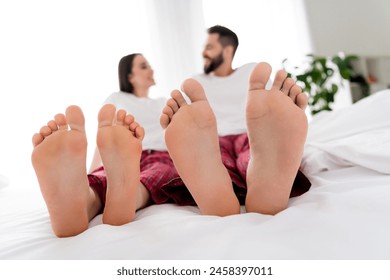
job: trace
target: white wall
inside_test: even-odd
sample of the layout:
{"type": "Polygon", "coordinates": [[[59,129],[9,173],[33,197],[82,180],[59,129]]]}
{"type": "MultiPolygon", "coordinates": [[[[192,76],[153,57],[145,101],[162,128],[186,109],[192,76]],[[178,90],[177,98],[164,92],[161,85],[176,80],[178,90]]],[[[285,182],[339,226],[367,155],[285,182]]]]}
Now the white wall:
{"type": "MultiPolygon", "coordinates": [[[[304,0],[306,14],[313,52],[314,54],[319,55],[330,56],[342,52],[346,54],[355,54],[361,56],[386,56],[390,57],[390,0],[330,0],[325,1],[315,0],[304,0]]],[[[352,104],[352,99],[347,81],[337,94],[333,109],[335,110],[343,108],[352,104]]],[[[374,93],[377,88],[372,85],[371,88],[374,93]]]]}
{"type": "Polygon", "coordinates": [[[86,117],[87,133],[89,137],[89,148],[88,155],[91,156],[94,148],[97,123],[97,113],[102,103],[110,93],[118,90],[117,65],[121,57],[133,52],[143,52],[148,58],[152,51],[149,33],[143,30],[147,25],[148,16],[144,1],[130,0],[103,1],[99,0],[72,0],[62,1],[40,0],[33,1],[25,0],[15,0],[11,1],[0,1],[0,32],[1,36],[0,53],[0,174],[8,176],[12,185],[21,186],[20,182],[26,182],[25,178],[34,178],[30,158],[32,149],[31,136],[57,113],[64,112],[66,105],[75,104],[82,107],[86,117]]]}
{"type": "Polygon", "coordinates": [[[30,136],[56,114],[64,111],[67,105],[76,104],[83,108],[86,118],[87,135],[89,140],[88,156],[89,160],[94,149],[97,123],[96,115],[102,103],[109,94],[118,90],[117,63],[122,56],[135,52],[144,53],[154,69],[157,84],[151,91],[152,96],[168,95],[173,88],[178,88],[183,79],[202,70],[202,52],[207,27],[217,23],[225,25],[237,32],[241,42],[235,62],[237,67],[246,62],[265,60],[274,65],[279,64],[283,58],[308,53],[308,46],[301,0],[215,0],[211,1],[189,0],[65,0],[61,1],[43,0],[0,1],[0,33],[1,37],[0,52],[0,174],[9,177],[13,186],[20,186],[29,178],[35,179],[30,160],[32,148],[30,136]],[[208,8],[203,16],[203,6],[206,2],[208,8]]]}
{"type": "Polygon", "coordinates": [[[332,55],[342,51],[346,53],[351,53],[370,56],[376,55],[385,56],[390,56],[390,0],[328,0],[324,1],[310,0],[304,0],[306,8],[313,49],[316,54],[323,55],[332,55]]]}
{"type": "Polygon", "coordinates": [[[217,24],[224,25],[232,30],[238,35],[240,43],[233,63],[235,68],[245,63],[252,62],[265,61],[271,64],[275,68],[281,68],[281,62],[286,58],[293,59],[299,59],[303,56],[311,51],[304,6],[301,0],[208,0],[203,0],[204,12],[204,19],[207,27],[217,24]]]}
{"type": "Polygon", "coordinates": [[[150,57],[150,63],[155,70],[155,75],[157,86],[152,88],[151,97],[158,96],[168,96],[174,88],[180,88],[182,82],[187,78],[202,70],[202,62],[201,55],[205,33],[202,5],[202,1],[196,0],[149,0],[147,3],[149,30],[151,39],[151,45],[154,51],[150,57]]]}

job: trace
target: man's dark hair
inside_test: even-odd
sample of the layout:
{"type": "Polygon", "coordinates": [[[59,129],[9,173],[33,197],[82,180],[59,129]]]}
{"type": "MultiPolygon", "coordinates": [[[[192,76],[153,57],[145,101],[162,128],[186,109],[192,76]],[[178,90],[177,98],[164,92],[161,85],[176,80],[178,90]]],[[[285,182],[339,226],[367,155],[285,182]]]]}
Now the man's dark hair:
{"type": "Polygon", "coordinates": [[[234,32],[227,28],[223,26],[219,25],[216,25],[211,27],[207,30],[208,34],[218,34],[219,36],[219,41],[223,47],[229,46],[229,45],[233,47],[233,57],[239,45],[239,41],[237,36],[234,32]]]}

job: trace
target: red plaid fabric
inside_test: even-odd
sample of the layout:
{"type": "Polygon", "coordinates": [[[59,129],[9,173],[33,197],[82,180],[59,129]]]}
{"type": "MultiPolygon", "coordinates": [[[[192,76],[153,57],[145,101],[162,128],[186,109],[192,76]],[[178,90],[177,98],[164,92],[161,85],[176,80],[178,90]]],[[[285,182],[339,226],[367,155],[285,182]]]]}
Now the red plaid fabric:
{"type": "MultiPolygon", "coordinates": [[[[229,173],[232,180],[235,193],[241,204],[244,204],[247,190],[246,181],[246,177],[247,169],[250,157],[250,149],[247,134],[241,134],[237,135],[230,135],[219,138],[222,160],[229,173]]],[[[290,195],[290,197],[300,196],[311,188],[311,184],[307,177],[298,169],[297,175],[294,181],[290,195]]]]}
{"type": "MultiPolygon", "coordinates": [[[[170,203],[168,202],[176,203],[180,205],[194,205],[194,200],[178,174],[167,151],[144,150],[142,154],[140,164],[140,180],[150,193],[151,199],[155,204],[170,203]]],[[[103,165],[89,174],[88,177],[89,183],[99,196],[104,206],[104,204],[106,197],[107,181],[103,165]]]]}
{"type": "MultiPolygon", "coordinates": [[[[169,152],[148,150],[142,153],[140,165],[140,181],[148,190],[152,200],[155,204],[170,203],[175,203],[179,205],[197,205],[178,174],[168,153],[169,152]]],[[[244,204],[246,195],[246,172],[249,160],[249,146],[247,134],[241,134],[239,135],[232,135],[219,137],[219,139],[222,161],[228,171],[233,183],[234,190],[241,204],[244,204]]],[[[104,167],[100,167],[88,175],[90,185],[96,192],[104,205],[107,183],[104,167]]],[[[310,189],[311,183],[301,171],[298,171],[296,178],[293,185],[290,197],[298,196],[306,192],[310,189]]]]}

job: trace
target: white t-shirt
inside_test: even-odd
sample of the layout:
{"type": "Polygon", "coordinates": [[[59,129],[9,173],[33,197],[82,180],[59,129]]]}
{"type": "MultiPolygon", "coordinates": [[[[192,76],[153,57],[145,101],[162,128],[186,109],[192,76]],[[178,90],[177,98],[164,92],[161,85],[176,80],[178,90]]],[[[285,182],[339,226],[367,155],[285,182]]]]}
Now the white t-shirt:
{"type": "Polygon", "coordinates": [[[164,131],[160,125],[160,118],[162,111],[167,99],[163,98],[158,98],[154,99],[143,97],[138,97],[132,94],[121,92],[112,93],[105,101],[104,104],[114,104],[119,109],[125,109],[127,112],[135,117],[135,121],[139,123],[145,130],[145,136],[143,142],[143,150],[153,149],[154,150],[167,150],[164,139],[164,131]]]}
{"type": "Polygon", "coordinates": [[[202,84],[210,104],[216,116],[218,128],[218,134],[221,136],[244,133],[247,131],[246,126],[245,110],[246,106],[246,99],[249,87],[249,77],[256,63],[248,63],[238,68],[230,75],[226,77],[218,77],[211,74],[210,75],[202,74],[193,77],[202,84]]]}

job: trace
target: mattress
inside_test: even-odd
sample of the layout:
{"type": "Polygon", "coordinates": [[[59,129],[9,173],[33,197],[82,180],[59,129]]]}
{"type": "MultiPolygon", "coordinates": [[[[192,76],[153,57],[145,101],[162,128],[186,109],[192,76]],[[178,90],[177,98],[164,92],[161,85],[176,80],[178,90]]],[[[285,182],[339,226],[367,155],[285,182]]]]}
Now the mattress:
{"type": "Polygon", "coordinates": [[[75,237],[57,238],[52,232],[48,214],[35,178],[27,178],[23,187],[9,184],[0,188],[0,259],[7,260],[287,260],[390,260],[390,112],[390,89],[375,94],[347,108],[333,112],[321,113],[310,122],[309,133],[302,162],[302,168],[312,182],[311,190],[301,196],[290,199],[288,208],[274,216],[251,213],[245,213],[245,208],[241,209],[242,214],[225,217],[206,216],[200,215],[198,208],[193,206],[178,206],[173,204],[153,205],[137,212],[135,221],[122,226],[103,225],[101,214],[90,222],[89,229],[75,237]]]}

